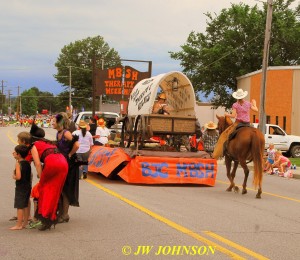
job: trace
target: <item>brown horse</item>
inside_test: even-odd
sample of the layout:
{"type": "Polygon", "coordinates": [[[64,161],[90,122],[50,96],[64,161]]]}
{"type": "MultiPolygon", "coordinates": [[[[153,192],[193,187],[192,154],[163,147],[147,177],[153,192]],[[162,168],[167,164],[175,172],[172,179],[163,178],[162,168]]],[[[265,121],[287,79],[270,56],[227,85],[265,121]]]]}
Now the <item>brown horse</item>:
{"type": "MultiPolygon", "coordinates": [[[[256,194],[256,198],[261,198],[262,189],[263,165],[263,158],[265,142],[264,137],[260,130],[253,127],[242,127],[237,130],[236,135],[226,144],[224,145],[224,149],[225,163],[227,172],[227,176],[230,182],[230,186],[226,189],[231,192],[233,188],[235,192],[239,192],[239,188],[235,185],[234,180],[237,168],[239,163],[243,169],[245,175],[243,185],[242,194],[246,194],[247,192],[246,186],[249,173],[249,169],[247,163],[253,161],[254,167],[254,176],[253,183],[255,188],[259,187],[258,188],[258,193],[256,194]],[[234,163],[232,171],[231,170],[231,166],[232,160],[234,163]]],[[[233,122],[227,117],[221,116],[217,116],[218,120],[218,129],[220,134],[233,122]]]]}

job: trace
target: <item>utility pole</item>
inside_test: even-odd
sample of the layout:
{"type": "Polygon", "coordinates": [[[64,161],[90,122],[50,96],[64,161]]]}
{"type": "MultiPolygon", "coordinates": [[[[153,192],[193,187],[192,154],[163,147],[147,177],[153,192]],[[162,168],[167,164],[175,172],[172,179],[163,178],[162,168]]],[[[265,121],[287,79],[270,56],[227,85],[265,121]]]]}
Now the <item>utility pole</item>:
{"type": "Polygon", "coordinates": [[[69,68],[69,109],[72,114],[72,66],[68,66],[69,68]]]}
{"type": "Polygon", "coordinates": [[[6,81],[2,80],[1,81],[1,85],[2,89],[1,96],[1,112],[0,110],[1,114],[1,120],[2,124],[4,123],[3,118],[3,106],[5,103],[4,86],[5,88],[4,83],[6,81]]]}
{"type": "Polygon", "coordinates": [[[4,84],[4,80],[1,81],[2,85],[2,93],[4,96],[4,86],[5,88],[4,84]]]}
{"type": "Polygon", "coordinates": [[[272,18],[273,0],[266,0],[268,1],[266,24],[265,32],[264,49],[263,55],[262,72],[261,88],[260,95],[260,99],[259,120],[259,128],[263,134],[265,133],[266,129],[266,119],[265,106],[266,86],[267,70],[268,66],[269,54],[270,40],[271,32],[272,18]]]}
{"type": "Polygon", "coordinates": [[[96,103],[95,96],[96,92],[95,94],[96,86],[96,58],[94,55],[92,58],[92,115],[94,118],[95,114],[95,107],[96,103]]]}
{"type": "MultiPolygon", "coordinates": [[[[5,86],[4,86],[4,82],[6,81],[2,80],[1,81],[2,92],[0,93],[2,93],[1,100],[2,98],[1,103],[2,105],[1,110],[3,110],[3,105],[5,104],[4,91],[4,87],[7,87],[5,86]]],[[[2,114],[2,111],[1,112],[2,114]]]]}
{"type": "Polygon", "coordinates": [[[18,97],[17,101],[18,99],[17,108],[17,118],[18,120],[21,114],[22,114],[21,105],[21,101],[20,90],[20,86],[16,87],[18,88],[18,97]]]}
{"type": "MultiPolygon", "coordinates": [[[[19,105],[20,105],[19,109],[20,107],[20,115],[22,115],[22,108],[21,95],[19,96],[20,98],[19,102],[20,101],[19,105]]],[[[18,90],[19,92],[19,89],[18,90]]]]}
{"type": "MultiPolygon", "coordinates": [[[[102,111],[102,105],[103,99],[102,101],[103,96],[101,95],[100,94],[99,105],[99,111],[102,111]]],[[[104,59],[101,59],[101,69],[104,70],[104,59]]]]}
{"type": "Polygon", "coordinates": [[[8,91],[9,105],[8,114],[11,115],[11,100],[10,96],[12,95],[11,92],[10,88],[9,90],[6,91],[8,91]]]}

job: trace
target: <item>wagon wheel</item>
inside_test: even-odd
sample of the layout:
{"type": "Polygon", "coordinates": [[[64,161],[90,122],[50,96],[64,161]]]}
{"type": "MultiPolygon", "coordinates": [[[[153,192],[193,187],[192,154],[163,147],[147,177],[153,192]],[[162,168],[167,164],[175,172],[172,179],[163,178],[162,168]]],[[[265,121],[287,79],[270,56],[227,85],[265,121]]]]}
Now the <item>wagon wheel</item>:
{"type": "Polygon", "coordinates": [[[126,116],[123,122],[121,136],[120,147],[127,148],[129,148],[133,138],[133,125],[132,118],[126,116]]]}
{"type": "Polygon", "coordinates": [[[145,133],[145,120],[144,116],[140,115],[138,116],[137,116],[134,127],[134,144],[135,148],[140,149],[141,149],[144,147],[145,133]]]}

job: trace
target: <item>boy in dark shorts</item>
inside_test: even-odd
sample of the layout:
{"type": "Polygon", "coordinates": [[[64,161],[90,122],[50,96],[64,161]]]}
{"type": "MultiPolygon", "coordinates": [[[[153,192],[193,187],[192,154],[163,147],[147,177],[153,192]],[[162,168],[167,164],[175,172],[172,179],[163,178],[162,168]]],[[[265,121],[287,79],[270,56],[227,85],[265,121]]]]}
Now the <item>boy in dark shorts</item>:
{"type": "Polygon", "coordinates": [[[20,230],[24,228],[28,224],[29,210],[28,206],[28,202],[30,198],[31,188],[31,167],[29,162],[25,159],[28,154],[29,148],[25,145],[17,145],[14,150],[13,155],[16,160],[16,164],[14,172],[12,177],[16,180],[15,197],[14,204],[14,208],[17,208],[17,224],[9,229],[13,230],[20,230]]]}

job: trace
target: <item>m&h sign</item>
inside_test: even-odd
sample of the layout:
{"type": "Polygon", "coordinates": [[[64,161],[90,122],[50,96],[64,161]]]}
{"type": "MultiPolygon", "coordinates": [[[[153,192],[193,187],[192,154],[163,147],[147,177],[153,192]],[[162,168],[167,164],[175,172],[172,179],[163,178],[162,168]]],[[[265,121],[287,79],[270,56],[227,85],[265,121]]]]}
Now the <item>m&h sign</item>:
{"type": "Polygon", "coordinates": [[[135,85],[140,81],[146,78],[151,78],[150,72],[141,72],[129,66],[118,66],[116,67],[102,70],[100,69],[96,69],[96,94],[97,96],[101,95],[105,95],[116,101],[124,100],[128,100],[131,92],[135,85]]]}

